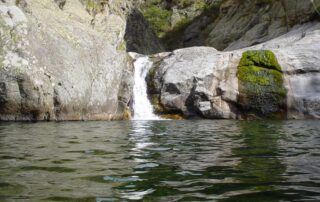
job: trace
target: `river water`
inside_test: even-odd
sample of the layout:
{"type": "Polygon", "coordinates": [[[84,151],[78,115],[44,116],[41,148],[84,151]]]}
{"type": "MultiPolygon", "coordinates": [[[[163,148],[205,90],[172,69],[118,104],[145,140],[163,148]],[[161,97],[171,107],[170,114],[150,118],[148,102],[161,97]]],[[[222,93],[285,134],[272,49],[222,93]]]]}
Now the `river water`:
{"type": "Polygon", "coordinates": [[[292,201],[320,201],[320,121],[271,121],[257,122],[235,121],[208,121],[204,120],[186,121],[171,121],[85,122],[46,123],[29,124],[25,123],[0,123],[0,201],[128,201],[132,200],[151,201],[292,201]]]}

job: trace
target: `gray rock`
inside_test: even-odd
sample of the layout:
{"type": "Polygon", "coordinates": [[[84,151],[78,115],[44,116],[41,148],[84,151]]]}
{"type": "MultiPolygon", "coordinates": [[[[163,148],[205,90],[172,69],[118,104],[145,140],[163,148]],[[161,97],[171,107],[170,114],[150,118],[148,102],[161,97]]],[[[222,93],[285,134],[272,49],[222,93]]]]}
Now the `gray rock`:
{"type": "MultiPolygon", "coordinates": [[[[127,53],[127,49],[147,54],[163,50],[157,38],[143,18],[135,9],[135,1],[124,1],[112,0],[102,3],[95,0],[97,7],[89,8],[86,0],[75,1],[53,0],[22,0],[18,2],[11,0],[2,0],[0,4],[0,120],[99,120],[126,119],[130,117],[130,103],[132,98],[133,72],[132,62],[127,53]],[[137,27],[131,26],[136,23],[137,27]]],[[[157,99],[159,108],[165,111],[182,113],[186,117],[199,116],[205,118],[242,118],[244,115],[238,103],[239,93],[237,68],[243,52],[252,49],[270,49],[275,53],[283,69],[285,85],[288,91],[287,98],[287,118],[320,118],[319,65],[319,23],[308,23],[314,10],[309,2],[284,0],[282,1],[269,1],[273,4],[257,2],[253,4],[246,0],[244,4],[233,1],[222,5],[219,17],[210,23],[211,18],[198,18],[201,22],[197,27],[193,22],[186,36],[189,44],[195,45],[191,39],[205,27],[206,34],[197,40],[220,49],[232,50],[257,44],[262,44],[230,52],[221,52],[209,47],[197,47],[173,51],[150,56],[154,63],[152,71],[148,77],[150,93],[157,99]]],[[[184,12],[176,11],[181,17],[185,11],[188,16],[196,11],[187,8],[184,12]]]]}
{"type": "MultiPolygon", "coordinates": [[[[241,0],[222,0],[218,1],[206,1],[207,8],[202,13],[191,11],[195,15],[187,15],[188,23],[172,32],[172,30],[162,39],[168,50],[174,50],[179,48],[197,46],[208,46],[213,47],[219,50],[224,50],[229,51],[247,47],[262,43],[270,40],[289,32],[295,25],[299,25],[316,19],[320,19],[320,12],[316,12],[316,7],[320,11],[320,0],[267,0],[241,0]]],[[[185,10],[180,8],[174,12],[175,20],[180,12],[181,13],[185,10]]],[[[191,7],[198,3],[190,2],[191,7]]]]}
{"type": "Polygon", "coordinates": [[[136,52],[142,54],[148,55],[149,54],[153,54],[164,51],[164,49],[159,39],[152,29],[148,22],[144,19],[143,15],[138,10],[134,9],[128,16],[127,18],[126,33],[124,37],[124,38],[126,42],[127,51],[132,52],[136,52]]]}
{"type": "MultiPolygon", "coordinates": [[[[220,50],[233,50],[250,46],[270,40],[286,33],[295,25],[302,23],[308,22],[315,12],[311,1],[294,1],[290,0],[272,1],[265,2],[267,1],[260,0],[253,2],[248,0],[243,2],[232,0],[228,0],[222,5],[220,9],[225,11],[220,12],[220,17],[216,20],[210,33],[207,38],[206,45],[212,46],[220,50]]],[[[319,4],[320,0],[314,0],[315,4],[319,4]]]]}
{"type": "Polygon", "coordinates": [[[1,88],[0,99],[0,120],[105,120],[129,118],[130,114],[129,104],[132,93],[132,70],[131,60],[127,55],[124,39],[127,11],[127,2],[116,2],[108,4],[103,13],[97,13],[94,17],[89,14],[83,4],[78,1],[66,1],[62,11],[52,0],[33,0],[28,2],[28,12],[23,11],[11,2],[1,3],[0,8],[0,28],[1,36],[0,43],[2,44],[0,52],[0,84],[1,88]]]}
{"type": "Polygon", "coordinates": [[[318,64],[320,60],[320,23],[315,22],[297,26],[290,32],[282,36],[262,44],[239,50],[230,52],[220,52],[213,48],[205,47],[197,47],[182,49],[163,55],[160,54],[150,57],[159,59],[154,63],[153,76],[152,87],[152,92],[160,97],[160,101],[166,110],[171,111],[181,111],[187,117],[197,116],[207,118],[243,118],[247,116],[239,105],[239,90],[237,74],[238,65],[244,51],[251,50],[272,50],[275,54],[282,68],[284,79],[284,85],[287,90],[287,110],[286,117],[290,119],[319,118],[320,108],[320,91],[319,87],[320,79],[320,70],[318,64]]]}
{"type": "Polygon", "coordinates": [[[65,5],[66,4],[66,0],[54,0],[60,9],[64,9],[63,8],[65,5]]]}
{"type": "Polygon", "coordinates": [[[164,58],[158,66],[156,71],[154,85],[157,89],[153,91],[159,93],[161,102],[165,109],[169,111],[180,111],[187,117],[191,117],[199,114],[204,117],[209,118],[231,118],[233,115],[226,103],[219,102],[217,98],[223,96],[229,103],[236,102],[237,97],[238,83],[236,79],[236,69],[234,68],[239,61],[239,58],[233,56],[233,54],[229,53],[218,52],[216,49],[207,47],[196,47],[192,48],[182,49],[175,51],[170,55],[164,58]],[[211,103],[209,111],[208,107],[209,107],[208,102],[211,103]],[[218,106],[222,106],[217,110],[218,106]]]}

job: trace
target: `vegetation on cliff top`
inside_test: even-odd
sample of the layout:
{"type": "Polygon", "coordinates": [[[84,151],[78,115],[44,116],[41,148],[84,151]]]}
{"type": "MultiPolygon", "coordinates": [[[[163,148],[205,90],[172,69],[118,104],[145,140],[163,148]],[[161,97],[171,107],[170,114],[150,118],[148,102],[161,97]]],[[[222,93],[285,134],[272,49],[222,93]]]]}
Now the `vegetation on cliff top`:
{"type": "Polygon", "coordinates": [[[171,27],[170,20],[172,13],[173,12],[159,7],[155,5],[152,5],[150,6],[144,10],[143,14],[144,16],[150,24],[151,24],[158,36],[162,36],[165,32],[169,31],[171,27]]]}
{"type": "Polygon", "coordinates": [[[207,0],[174,0],[170,1],[152,0],[146,0],[145,4],[142,5],[142,12],[146,19],[152,26],[156,32],[159,37],[164,37],[169,31],[179,30],[183,27],[185,27],[192,22],[195,17],[201,15],[205,11],[209,9],[217,0],[208,2],[207,0]]]}

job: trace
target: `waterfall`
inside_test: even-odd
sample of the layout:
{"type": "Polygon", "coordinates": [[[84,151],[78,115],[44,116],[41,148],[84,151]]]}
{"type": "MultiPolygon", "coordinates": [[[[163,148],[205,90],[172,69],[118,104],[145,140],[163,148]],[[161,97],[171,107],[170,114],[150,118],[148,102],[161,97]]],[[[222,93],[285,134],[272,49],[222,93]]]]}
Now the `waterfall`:
{"type": "Polygon", "coordinates": [[[138,59],[134,62],[135,73],[134,71],[134,79],[133,100],[133,105],[134,115],[133,119],[136,120],[159,120],[160,118],[154,114],[153,109],[153,107],[148,98],[147,91],[147,87],[146,78],[147,74],[152,66],[152,63],[147,56],[143,56],[143,57],[136,58],[138,59]]]}

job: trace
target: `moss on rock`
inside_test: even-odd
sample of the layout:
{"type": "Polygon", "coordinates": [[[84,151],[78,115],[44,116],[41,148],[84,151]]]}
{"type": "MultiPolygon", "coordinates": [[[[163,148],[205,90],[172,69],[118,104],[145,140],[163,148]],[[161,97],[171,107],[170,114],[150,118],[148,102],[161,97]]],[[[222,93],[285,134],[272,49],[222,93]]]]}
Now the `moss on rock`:
{"type": "Polygon", "coordinates": [[[239,64],[237,76],[239,80],[239,103],[246,115],[253,114],[259,117],[276,118],[284,118],[285,111],[286,90],[283,85],[283,75],[279,64],[276,57],[272,51],[266,50],[262,50],[260,51],[248,51],[243,53],[242,58],[239,64]]]}
{"type": "Polygon", "coordinates": [[[265,68],[270,69],[281,71],[281,67],[278,62],[276,57],[272,51],[268,50],[261,50],[257,51],[253,50],[254,51],[247,51],[243,53],[239,66],[256,66],[265,68]]]}

